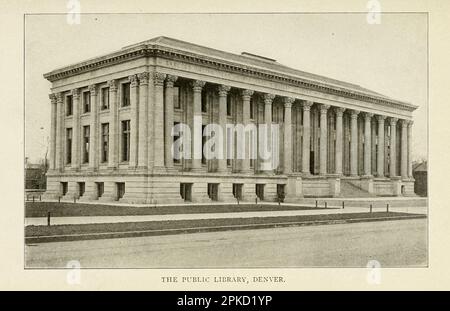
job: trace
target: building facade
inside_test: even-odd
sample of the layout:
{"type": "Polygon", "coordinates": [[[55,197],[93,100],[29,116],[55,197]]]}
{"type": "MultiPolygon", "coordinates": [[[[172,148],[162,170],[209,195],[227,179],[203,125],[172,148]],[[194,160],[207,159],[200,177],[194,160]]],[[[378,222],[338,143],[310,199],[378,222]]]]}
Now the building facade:
{"type": "MultiPolygon", "coordinates": [[[[116,52],[47,73],[43,76],[52,83],[50,98],[51,112],[50,168],[47,177],[47,196],[53,198],[128,202],[133,203],[166,203],[226,201],[254,201],[256,197],[264,201],[274,201],[281,197],[288,202],[300,202],[303,197],[344,197],[349,186],[360,189],[369,196],[390,196],[413,195],[414,185],[411,154],[412,128],[412,113],[417,106],[390,98],[355,85],[304,72],[286,67],[271,59],[246,53],[237,55],[165,37],[158,37],[147,41],[126,47],[116,52]],[[207,159],[203,157],[190,159],[173,157],[172,146],[176,136],[171,134],[173,126],[181,123],[193,127],[195,117],[200,118],[203,127],[209,124],[278,124],[280,129],[279,164],[272,170],[262,170],[260,159],[207,159]]],[[[204,136],[192,132],[191,145],[204,145],[204,136]]]]}

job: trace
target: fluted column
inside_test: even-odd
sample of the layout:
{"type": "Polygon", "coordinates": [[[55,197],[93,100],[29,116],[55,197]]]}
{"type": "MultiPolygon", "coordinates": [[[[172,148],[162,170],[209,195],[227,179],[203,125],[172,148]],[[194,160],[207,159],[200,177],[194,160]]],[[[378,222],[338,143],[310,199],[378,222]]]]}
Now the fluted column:
{"type": "Polygon", "coordinates": [[[118,164],[118,145],[119,141],[118,124],[118,118],[117,95],[117,80],[109,80],[108,83],[109,90],[110,110],[109,133],[110,131],[109,140],[109,145],[108,168],[117,168],[118,164]]]}
{"type": "Polygon", "coordinates": [[[227,95],[231,88],[225,85],[219,85],[217,90],[219,97],[219,108],[218,106],[219,114],[219,125],[222,129],[223,134],[222,141],[222,153],[219,157],[218,162],[218,172],[223,172],[227,171],[227,159],[226,161],[227,155],[226,125],[227,117],[227,95]]]}
{"type": "Polygon", "coordinates": [[[372,113],[365,113],[364,115],[365,119],[364,138],[364,175],[366,176],[370,176],[371,174],[371,119],[373,115],[372,113]]]}
{"type": "Polygon", "coordinates": [[[72,163],[71,165],[72,169],[77,170],[80,168],[80,93],[79,89],[72,89],[73,103],[73,127],[72,131],[73,135],[72,152],[72,163]]]}
{"type": "Polygon", "coordinates": [[[159,72],[153,72],[154,92],[154,106],[153,115],[154,147],[154,170],[159,171],[164,171],[164,161],[165,157],[164,146],[164,81],[167,75],[159,72]]]}
{"type": "MultiPolygon", "coordinates": [[[[248,90],[246,89],[241,92],[243,107],[243,123],[244,127],[247,127],[250,123],[250,99],[254,92],[252,90],[248,90]]],[[[251,134],[249,133],[245,133],[244,141],[245,145],[245,156],[243,160],[242,161],[242,171],[243,173],[247,173],[251,172],[250,165],[250,147],[251,139],[251,134]]]]}
{"type": "Polygon", "coordinates": [[[345,108],[338,107],[335,109],[336,113],[336,138],[335,159],[335,173],[339,175],[342,175],[342,167],[343,159],[342,161],[343,153],[343,114],[345,110],[345,108]]]}
{"type": "Polygon", "coordinates": [[[357,120],[359,112],[360,111],[352,110],[351,113],[351,138],[350,159],[350,172],[351,176],[357,176],[358,174],[358,133],[357,120]]]}
{"type": "Polygon", "coordinates": [[[58,120],[57,111],[57,99],[55,94],[49,94],[49,98],[51,102],[51,115],[50,136],[50,142],[49,163],[49,169],[53,171],[56,167],[56,143],[57,135],[56,137],[57,127],[57,118],[58,120]]]}
{"type": "Polygon", "coordinates": [[[411,178],[413,178],[412,165],[412,130],[413,122],[411,119],[408,123],[408,164],[408,176],[411,178]]]}
{"type": "Polygon", "coordinates": [[[283,169],[284,167],[283,173],[287,175],[292,173],[292,159],[293,161],[292,154],[292,117],[291,112],[292,104],[295,100],[294,98],[286,97],[284,99],[284,141],[283,139],[284,145],[284,149],[283,156],[284,154],[283,165],[283,169]]]}
{"type": "Polygon", "coordinates": [[[98,118],[97,99],[98,95],[97,91],[98,91],[97,85],[89,85],[91,110],[90,113],[90,127],[89,160],[89,168],[93,170],[97,168],[98,142],[98,136],[97,132],[98,126],[98,118]]]}
{"type": "Polygon", "coordinates": [[[138,74],[139,84],[139,111],[138,115],[139,119],[138,126],[139,124],[138,137],[139,146],[138,149],[138,167],[143,168],[147,167],[148,163],[148,127],[149,119],[147,119],[148,115],[148,98],[149,76],[149,72],[143,72],[138,74]]]}
{"type": "Polygon", "coordinates": [[[63,94],[60,92],[56,94],[57,116],[56,129],[55,159],[55,166],[57,170],[61,170],[64,166],[64,159],[63,150],[65,136],[64,125],[64,103],[63,98],[64,98],[63,94]]]}
{"type": "Polygon", "coordinates": [[[202,167],[201,165],[202,153],[202,120],[201,103],[202,89],[206,83],[204,81],[196,80],[192,81],[193,95],[193,122],[192,137],[193,150],[192,155],[192,171],[201,171],[202,167]]]}
{"type": "Polygon", "coordinates": [[[397,119],[395,118],[391,118],[390,121],[390,153],[389,160],[390,166],[389,164],[390,171],[390,177],[394,177],[397,176],[396,167],[396,127],[397,119]]]}
{"type": "Polygon", "coordinates": [[[174,84],[178,77],[173,75],[167,75],[166,81],[165,92],[164,114],[165,124],[165,129],[164,133],[165,141],[165,165],[167,169],[173,169],[174,165],[172,151],[173,140],[172,135],[172,130],[174,122],[174,111],[173,92],[173,88],[174,84]]]}
{"type": "Polygon", "coordinates": [[[385,136],[384,130],[385,124],[385,118],[387,117],[380,115],[377,116],[378,126],[378,135],[377,166],[377,176],[379,177],[383,177],[384,175],[384,170],[385,144],[384,140],[385,136]]]}
{"type": "Polygon", "coordinates": [[[311,134],[310,115],[310,110],[313,102],[309,101],[305,101],[302,105],[303,113],[303,129],[302,152],[302,173],[308,175],[310,174],[310,138],[311,134]]]}
{"type": "Polygon", "coordinates": [[[408,144],[407,146],[408,141],[408,137],[407,133],[408,127],[408,121],[406,120],[401,120],[401,175],[402,179],[407,179],[408,177],[408,144]]]}
{"type": "Polygon", "coordinates": [[[327,112],[330,107],[329,105],[323,105],[323,103],[320,107],[320,163],[319,174],[322,175],[326,175],[327,173],[327,155],[328,157],[327,150],[327,112]]]}
{"type": "Polygon", "coordinates": [[[270,153],[270,159],[264,159],[265,164],[264,173],[272,173],[275,168],[273,165],[274,164],[273,159],[272,133],[271,131],[272,121],[272,105],[275,95],[267,93],[263,95],[265,107],[264,105],[264,120],[267,130],[266,140],[264,143],[266,147],[265,150],[270,153]],[[268,161],[270,161],[270,167],[268,167],[268,161]]]}
{"type": "Polygon", "coordinates": [[[128,165],[130,168],[134,168],[137,166],[138,144],[138,84],[138,80],[137,75],[131,75],[128,77],[130,84],[130,156],[128,165]]]}

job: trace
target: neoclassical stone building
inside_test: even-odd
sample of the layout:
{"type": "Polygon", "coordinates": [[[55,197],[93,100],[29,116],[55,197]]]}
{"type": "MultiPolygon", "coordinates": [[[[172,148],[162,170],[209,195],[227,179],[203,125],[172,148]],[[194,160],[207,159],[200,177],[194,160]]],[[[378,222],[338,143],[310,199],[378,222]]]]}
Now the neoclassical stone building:
{"type": "MultiPolygon", "coordinates": [[[[290,202],[300,202],[303,197],[333,197],[350,195],[353,189],[369,196],[389,196],[412,195],[414,187],[411,153],[412,113],[417,107],[408,103],[392,99],[356,85],[289,68],[271,59],[247,53],[237,55],[165,37],[158,37],[150,40],[125,47],[116,52],[55,70],[43,76],[52,83],[50,98],[51,106],[51,133],[50,166],[47,183],[47,197],[70,199],[131,202],[136,203],[164,203],[226,201],[254,201],[257,195],[260,200],[273,201],[280,195],[290,202]],[[201,116],[203,125],[211,123],[256,124],[280,124],[280,164],[272,171],[261,171],[258,159],[174,159],[171,148],[174,140],[171,130],[176,123],[192,125],[195,116],[201,116]]],[[[204,143],[204,137],[192,133],[192,145],[204,143]]]]}

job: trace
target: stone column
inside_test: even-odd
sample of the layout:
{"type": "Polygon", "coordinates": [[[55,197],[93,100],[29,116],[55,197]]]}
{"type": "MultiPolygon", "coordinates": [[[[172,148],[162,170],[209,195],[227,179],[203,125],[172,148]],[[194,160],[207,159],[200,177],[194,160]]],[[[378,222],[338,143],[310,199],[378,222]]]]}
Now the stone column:
{"type": "Polygon", "coordinates": [[[412,130],[413,122],[411,119],[408,123],[408,143],[407,141],[408,149],[408,176],[411,178],[413,178],[412,165],[412,130]]]}
{"type": "Polygon", "coordinates": [[[365,113],[364,115],[365,119],[364,138],[364,175],[366,176],[370,176],[371,174],[371,119],[373,115],[372,113],[365,113]]]}
{"type": "Polygon", "coordinates": [[[164,150],[164,81],[167,75],[159,72],[153,72],[154,92],[154,106],[153,115],[154,147],[154,171],[164,171],[164,157],[165,159],[164,150]]]}
{"type": "Polygon", "coordinates": [[[61,92],[56,94],[57,115],[56,130],[56,134],[55,157],[55,166],[57,170],[61,171],[64,166],[64,159],[63,150],[64,150],[63,146],[65,138],[64,123],[64,103],[63,99],[64,97],[61,92]]]}
{"type": "Polygon", "coordinates": [[[191,129],[192,133],[192,145],[193,149],[192,156],[192,171],[201,171],[202,167],[201,163],[202,155],[202,121],[201,103],[202,89],[206,83],[204,81],[194,80],[191,85],[193,89],[193,128],[191,129]],[[201,124],[195,124],[196,122],[201,124]]]}
{"type": "Polygon", "coordinates": [[[390,121],[390,153],[389,160],[390,166],[389,164],[390,172],[390,178],[395,177],[397,176],[396,167],[396,127],[397,119],[395,118],[391,118],[390,121]]]}
{"type": "Polygon", "coordinates": [[[408,127],[408,121],[406,120],[401,120],[401,175],[402,179],[407,179],[408,177],[408,144],[407,146],[408,141],[408,137],[407,133],[408,127]]]}
{"type": "Polygon", "coordinates": [[[313,102],[309,101],[305,101],[302,106],[303,112],[303,129],[302,152],[302,173],[306,175],[310,175],[310,136],[311,132],[310,117],[310,110],[313,102]]]}
{"type": "Polygon", "coordinates": [[[166,81],[165,94],[164,112],[165,126],[164,132],[165,142],[165,164],[166,168],[170,170],[174,169],[174,165],[172,151],[173,139],[172,134],[172,130],[174,122],[174,111],[173,92],[173,88],[174,84],[178,77],[173,75],[167,75],[166,81]]]}
{"type": "Polygon", "coordinates": [[[118,118],[117,95],[117,80],[109,80],[108,83],[109,90],[110,110],[109,135],[108,168],[113,168],[113,169],[117,168],[118,164],[118,145],[119,141],[118,124],[118,118]]]}
{"type": "Polygon", "coordinates": [[[72,152],[72,163],[71,165],[72,169],[77,170],[80,168],[80,93],[79,89],[72,89],[73,103],[73,127],[72,131],[73,135],[72,152]]]}
{"type": "Polygon", "coordinates": [[[283,153],[284,157],[283,166],[284,168],[283,173],[287,175],[292,174],[292,160],[293,162],[292,153],[292,117],[291,112],[292,104],[295,100],[294,98],[286,97],[284,99],[284,151],[283,153]]]}
{"type": "Polygon", "coordinates": [[[336,134],[335,167],[335,172],[338,176],[343,174],[342,167],[343,159],[342,161],[343,151],[343,114],[345,110],[345,108],[338,107],[335,109],[336,113],[336,134]]]}
{"type": "Polygon", "coordinates": [[[149,76],[149,72],[143,72],[138,74],[139,84],[139,114],[138,112],[139,119],[138,142],[139,140],[138,155],[138,168],[146,168],[148,164],[148,128],[147,124],[150,119],[147,119],[148,115],[148,98],[149,76]]]}
{"type": "Polygon", "coordinates": [[[264,145],[265,152],[269,152],[271,154],[269,160],[263,159],[265,167],[264,172],[269,174],[273,173],[274,169],[275,169],[273,159],[272,133],[271,131],[272,119],[272,105],[275,95],[266,93],[263,97],[265,106],[264,107],[264,121],[267,129],[266,134],[266,141],[264,145]],[[268,162],[268,161],[270,161],[270,166],[268,162]]]}
{"type": "Polygon", "coordinates": [[[377,116],[378,126],[378,148],[377,153],[378,151],[377,158],[377,176],[380,177],[384,177],[384,169],[385,145],[384,140],[385,136],[384,129],[385,125],[384,125],[386,116],[379,115],[377,116]]]}
{"type": "Polygon", "coordinates": [[[321,106],[320,104],[320,165],[319,174],[322,175],[326,175],[327,173],[327,118],[327,112],[330,107],[331,106],[327,105],[322,104],[321,106]]]}
{"type": "Polygon", "coordinates": [[[97,89],[98,91],[97,85],[89,85],[91,111],[90,114],[90,131],[89,154],[89,169],[93,170],[97,168],[97,164],[98,144],[97,140],[98,134],[97,135],[98,121],[97,98],[97,89]]]}
{"type": "Polygon", "coordinates": [[[227,95],[231,88],[225,85],[218,85],[219,105],[218,109],[219,113],[219,125],[222,129],[223,136],[222,143],[222,155],[219,155],[218,164],[218,172],[227,172],[227,141],[226,139],[227,135],[226,131],[227,115],[227,95]]]}
{"type": "Polygon", "coordinates": [[[130,156],[128,164],[129,168],[134,168],[137,166],[138,144],[138,80],[137,75],[131,75],[128,77],[130,84],[130,156]]]}
{"type": "Polygon", "coordinates": [[[57,122],[58,117],[57,112],[57,98],[55,94],[51,94],[50,93],[49,98],[51,102],[51,116],[50,137],[50,142],[49,163],[49,169],[53,171],[56,167],[56,143],[57,135],[56,137],[57,128],[58,120],[57,122]]]}
{"type": "Polygon", "coordinates": [[[358,176],[358,151],[357,153],[358,147],[358,133],[357,120],[359,112],[360,111],[352,110],[351,113],[351,140],[350,161],[350,175],[353,176],[358,176]]]}
{"type": "MultiPolygon", "coordinates": [[[[242,98],[243,110],[243,123],[244,127],[247,127],[250,123],[250,99],[254,92],[251,90],[242,90],[241,94],[242,98]]],[[[242,172],[245,173],[249,173],[253,171],[250,168],[250,152],[251,134],[249,133],[245,133],[244,141],[245,145],[245,156],[243,160],[242,161],[242,172]]]]}

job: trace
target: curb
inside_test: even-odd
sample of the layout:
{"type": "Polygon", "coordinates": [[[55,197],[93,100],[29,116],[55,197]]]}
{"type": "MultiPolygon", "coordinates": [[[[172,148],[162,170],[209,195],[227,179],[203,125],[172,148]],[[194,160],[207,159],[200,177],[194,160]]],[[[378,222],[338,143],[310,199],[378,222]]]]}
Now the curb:
{"type": "Polygon", "coordinates": [[[205,227],[179,228],[169,229],[142,230],[138,231],[109,232],[87,233],[61,235],[39,236],[32,236],[25,237],[25,244],[54,242],[87,240],[104,239],[121,238],[170,235],[209,232],[227,231],[238,230],[263,229],[272,228],[310,226],[367,222],[399,220],[419,219],[426,218],[426,215],[409,215],[405,216],[379,217],[346,219],[336,220],[324,220],[302,221],[285,222],[275,223],[277,222],[258,224],[230,225],[221,226],[205,227]]]}

